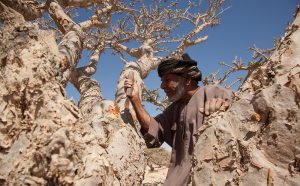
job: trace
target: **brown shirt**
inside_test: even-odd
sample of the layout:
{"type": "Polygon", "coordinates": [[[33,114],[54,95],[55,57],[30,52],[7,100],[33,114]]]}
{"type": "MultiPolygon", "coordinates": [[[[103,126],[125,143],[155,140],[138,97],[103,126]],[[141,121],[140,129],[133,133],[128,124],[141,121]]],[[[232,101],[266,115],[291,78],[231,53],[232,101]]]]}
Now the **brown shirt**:
{"type": "Polygon", "coordinates": [[[152,118],[148,132],[144,137],[145,140],[148,147],[159,147],[164,141],[172,147],[171,160],[167,176],[164,185],[167,186],[186,186],[190,179],[191,159],[193,153],[194,141],[194,135],[202,124],[203,122],[204,116],[199,109],[204,107],[204,103],[206,99],[216,98],[231,99],[232,93],[228,90],[218,86],[209,86],[205,87],[200,87],[188,102],[184,102],[178,101],[171,104],[165,111],[154,118],[152,118]]]}

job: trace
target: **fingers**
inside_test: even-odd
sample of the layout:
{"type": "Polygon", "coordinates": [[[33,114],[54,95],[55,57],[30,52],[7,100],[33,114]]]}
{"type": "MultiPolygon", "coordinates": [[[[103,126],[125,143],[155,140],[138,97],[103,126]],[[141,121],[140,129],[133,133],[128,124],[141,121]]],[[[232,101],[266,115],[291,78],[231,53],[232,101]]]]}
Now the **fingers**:
{"type": "Polygon", "coordinates": [[[207,115],[211,114],[216,111],[216,103],[217,99],[213,98],[214,99],[209,100],[209,112],[205,114],[207,114],[207,115]]]}
{"type": "Polygon", "coordinates": [[[222,105],[219,110],[222,111],[226,111],[230,105],[231,101],[227,99],[225,99],[222,104],[222,105]]]}
{"type": "Polygon", "coordinates": [[[124,84],[125,87],[127,88],[131,88],[133,86],[133,82],[131,80],[127,79],[125,79],[124,84]]]}
{"type": "Polygon", "coordinates": [[[204,108],[199,108],[199,110],[200,112],[206,114],[204,115],[209,115],[217,111],[223,111],[227,110],[231,103],[231,101],[233,97],[233,93],[231,90],[227,89],[217,86],[206,86],[205,89],[205,93],[207,101],[204,104],[204,108]]]}
{"type": "Polygon", "coordinates": [[[204,105],[204,108],[200,108],[199,110],[200,112],[206,114],[204,115],[209,115],[217,111],[226,111],[227,109],[230,105],[231,101],[227,99],[217,98],[213,98],[211,99],[206,101],[204,105]]]}
{"type": "Polygon", "coordinates": [[[133,87],[133,82],[131,80],[125,79],[124,84],[124,92],[125,90],[126,94],[128,89],[132,89],[133,87]]]}
{"type": "Polygon", "coordinates": [[[221,106],[223,101],[221,100],[223,99],[219,99],[213,98],[211,99],[206,101],[205,104],[205,114],[208,115],[209,115],[217,111],[218,111],[221,106]]]}
{"type": "Polygon", "coordinates": [[[133,95],[134,82],[130,79],[125,78],[124,85],[124,90],[127,97],[131,98],[133,95]]]}
{"type": "Polygon", "coordinates": [[[210,100],[209,100],[207,101],[206,101],[204,105],[205,115],[209,115],[209,104],[210,100]]]}
{"type": "Polygon", "coordinates": [[[124,82],[124,90],[126,95],[130,100],[137,99],[139,98],[140,94],[140,93],[137,81],[135,80],[125,79],[124,82]]]}
{"type": "Polygon", "coordinates": [[[221,98],[217,98],[216,103],[216,107],[215,105],[216,110],[220,110],[221,105],[222,107],[223,99],[221,98]]]}

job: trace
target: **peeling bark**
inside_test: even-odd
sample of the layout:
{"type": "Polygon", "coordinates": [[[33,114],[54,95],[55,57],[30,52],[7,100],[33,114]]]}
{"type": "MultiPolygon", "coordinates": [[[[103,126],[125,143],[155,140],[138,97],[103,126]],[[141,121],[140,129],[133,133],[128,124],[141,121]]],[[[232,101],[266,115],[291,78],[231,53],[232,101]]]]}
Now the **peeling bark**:
{"type": "MultiPolygon", "coordinates": [[[[66,80],[70,78],[66,71],[70,71],[76,66],[81,52],[80,41],[77,30],[69,29],[60,45],[57,45],[53,32],[39,30],[35,25],[18,18],[21,14],[14,14],[13,9],[11,14],[1,14],[9,18],[3,19],[4,23],[0,37],[0,59],[1,63],[0,86],[0,180],[1,185],[123,185],[140,185],[142,181],[145,167],[143,152],[144,144],[130,126],[124,124],[118,113],[109,113],[102,115],[96,110],[92,117],[86,117],[88,112],[82,107],[78,108],[72,101],[66,99],[64,88],[66,80]],[[18,24],[11,24],[5,21],[15,17],[18,24]],[[139,162],[138,166],[134,165],[139,162]]],[[[91,80],[86,81],[83,77],[79,88],[88,94],[94,91],[96,86],[90,86],[91,80]]],[[[95,101],[101,101],[100,89],[96,88],[95,101]]],[[[91,102],[87,99],[83,99],[82,106],[91,102]]],[[[5,7],[7,11],[11,9],[5,7]]]]}
{"type": "Polygon", "coordinates": [[[34,20],[41,17],[43,13],[42,6],[41,4],[34,0],[33,1],[19,0],[2,0],[1,2],[7,6],[22,14],[26,21],[29,21],[34,20]]]}
{"type": "Polygon", "coordinates": [[[136,62],[131,62],[125,65],[124,69],[121,73],[117,86],[117,89],[115,95],[115,101],[119,108],[122,117],[125,123],[131,124],[139,134],[140,128],[140,126],[137,119],[136,114],[130,102],[125,93],[124,88],[124,82],[130,72],[134,73],[134,80],[136,83],[140,91],[140,98],[142,101],[142,92],[144,88],[144,85],[143,80],[147,77],[151,70],[155,70],[161,61],[161,60],[154,57],[153,52],[154,54],[152,47],[149,46],[149,42],[145,42],[139,49],[141,55],[138,61],[136,62]]]}
{"type": "Polygon", "coordinates": [[[290,27],[295,29],[288,29],[279,48],[272,55],[270,61],[265,64],[260,68],[252,72],[247,80],[241,87],[235,101],[226,113],[215,114],[210,117],[199,130],[198,139],[195,145],[193,176],[193,184],[198,185],[293,185],[298,185],[300,181],[300,176],[298,160],[300,143],[298,139],[300,135],[299,114],[299,92],[300,54],[299,49],[300,39],[300,16],[298,15],[293,23],[290,27]]]}

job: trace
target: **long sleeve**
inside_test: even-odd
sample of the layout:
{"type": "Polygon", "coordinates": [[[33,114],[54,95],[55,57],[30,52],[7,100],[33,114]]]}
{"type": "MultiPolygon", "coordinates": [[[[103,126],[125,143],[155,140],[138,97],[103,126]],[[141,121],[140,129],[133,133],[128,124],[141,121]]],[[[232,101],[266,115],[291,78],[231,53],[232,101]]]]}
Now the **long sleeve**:
{"type": "Polygon", "coordinates": [[[172,130],[176,125],[174,125],[174,114],[171,113],[175,113],[174,109],[174,105],[169,106],[164,112],[156,116],[155,118],[151,117],[150,120],[150,125],[148,131],[144,136],[145,141],[148,148],[154,147],[158,147],[162,145],[164,141],[165,142],[171,146],[172,146],[173,141],[172,130]]]}

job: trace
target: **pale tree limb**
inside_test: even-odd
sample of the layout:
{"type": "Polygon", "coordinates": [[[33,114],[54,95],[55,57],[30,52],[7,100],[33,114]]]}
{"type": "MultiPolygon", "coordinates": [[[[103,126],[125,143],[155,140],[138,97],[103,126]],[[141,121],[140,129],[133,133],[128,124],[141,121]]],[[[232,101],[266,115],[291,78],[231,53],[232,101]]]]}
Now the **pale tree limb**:
{"type": "MultiPolygon", "coordinates": [[[[98,33],[90,38],[91,43],[86,38],[85,47],[86,48],[93,51],[88,65],[83,67],[78,68],[74,70],[72,74],[71,83],[76,87],[80,94],[79,107],[85,117],[88,117],[96,112],[97,112],[96,116],[105,115],[106,110],[101,107],[106,107],[108,103],[113,110],[116,110],[113,101],[103,101],[103,97],[102,95],[100,86],[97,81],[90,77],[95,73],[97,69],[97,65],[101,54],[105,48],[105,43],[101,39],[106,38],[105,35],[95,39],[96,35],[102,33],[98,33]],[[96,47],[94,46],[99,45],[96,47]]],[[[96,27],[100,29],[104,28],[110,25],[111,14],[114,10],[116,6],[111,0],[112,5],[105,1],[104,3],[104,8],[97,10],[90,20],[85,21],[78,24],[82,30],[87,30],[92,27],[96,27]]]]}
{"type": "MultiPolygon", "coordinates": [[[[203,81],[202,81],[204,85],[219,85],[225,82],[232,73],[243,70],[246,71],[250,70],[249,69],[249,67],[244,65],[244,62],[236,57],[233,61],[232,64],[232,65],[227,64],[224,62],[222,62],[218,63],[222,66],[228,67],[229,69],[223,73],[224,74],[220,77],[218,77],[218,75],[220,71],[218,69],[217,72],[209,74],[208,76],[203,78],[203,81]]],[[[240,81],[242,80],[237,81],[239,82],[240,81]]],[[[236,84],[237,82],[236,83],[233,84],[236,84]]]]}
{"type": "Polygon", "coordinates": [[[82,35],[83,35],[82,30],[79,25],[78,25],[65,13],[63,9],[59,4],[55,2],[51,2],[48,7],[48,12],[51,17],[54,21],[59,30],[64,34],[69,31],[72,30],[76,31],[82,35]]]}
{"type": "Polygon", "coordinates": [[[81,30],[86,30],[90,28],[95,26],[96,27],[102,28],[107,27],[110,25],[110,21],[109,19],[111,18],[106,18],[108,19],[104,22],[100,20],[99,20],[98,16],[94,15],[95,16],[92,16],[90,20],[87,20],[83,22],[79,23],[79,26],[83,29],[81,30]]]}
{"type": "Polygon", "coordinates": [[[120,44],[116,44],[112,42],[110,45],[113,49],[118,51],[120,52],[124,52],[133,57],[140,58],[142,56],[142,52],[140,48],[130,48],[124,45],[120,44]]]}
{"type": "Polygon", "coordinates": [[[64,36],[62,40],[59,44],[59,51],[61,56],[60,67],[63,74],[63,76],[62,81],[65,85],[66,83],[70,77],[70,74],[77,65],[78,62],[80,58],[81,53],[83,49],[83,46],[84,34],[80,26],[78,25],[67,15],[65,13],[59,4],[55,2],[51,2],[48,7],[48,11],[50,15],[55,22],[60,31],[64,34],[64,36]]]}
{"type": "Polygon", "coordinates": [[[111,115],[115,117],[119,117],[119,111],[114,102],[110,100],[104,100],[102,93],[101,88],[97,80],[90,77],[95,74],[100,57],[104,50],[104,44],[103,42],[95,49],[93,49],[93,52],[90,58],[90,61],[88,65],[83,67],[78,68],[72,72],[70,82],[73,84],[80,94],[80,99],[78,103],[78,106],[83,115],[87,119],[92,119],[89,117],[97,117],[99,118],[111,115]]]}
{"type": "Polygon", "coordinates": [[[81,23],[79,23],[80,27],[84,30],[86,30],[94,26],[101,28],[107,27],[110,25],[111,17],[111,12],[115,10],[116,8],[115,4],[110,4],[106,2],[104,2],[104,8],[100,9],[102,10],[98,10],[94,13],[96,14],[92,16],[90,20],[87,20],[81,23]],[[104,22],[103,18],[106,17],[106,19],[104,22]]]}
{"type": "Polygon", "coordinates": [[[80,87],[80,77],[83,76],[91,76],[95,73],[97,69],[97,65],[99,61],[100,56],[103,50],[99,49],[95,49],[93,52],[93,54],[91,55],[89,64],[87,66],[76,68],[76,69],[72,74],[70,81],[75,87],[79,92],[81,94],[83,92],[80,87]]]}
{"type": "Polygon", "coordinates": [[[229,85],[225,85],[224,87],[229,89],[235,85],[235,84],[240,83],[242,82],[244,78],[242,77],[238,77],[237,79],[230,84],[229,85]]]}
{"type": "Polygon", "coordinates": [[[255,45],[252,47],[250,47],[250,50],[254,51],[254,53],[252,57],[254,58],[252,59],[258,59],[256,58],[261,57],[263,58],[258,61],[268,61],[272,62],[271,57],[270,59],[270,54],[276,49],[274,48],[267,50],[262,50],[258,49],[255,45]]]}
{"type": "Polygon", "coordinates": [[[72,72],[70,81],[78,91],[80,94],[80,99],[78,105],[84,117],[87,117],[91,115],[95,104],[101,102],[103,99],[102,93],[98,81],[90,77],[96,72],[96,67],[98,63],[100,56],[103,51],[103,48],[98,48],[96,49],[95,49],[90,59],[89,65],[82,67],[76,69],[72,72]]]}

